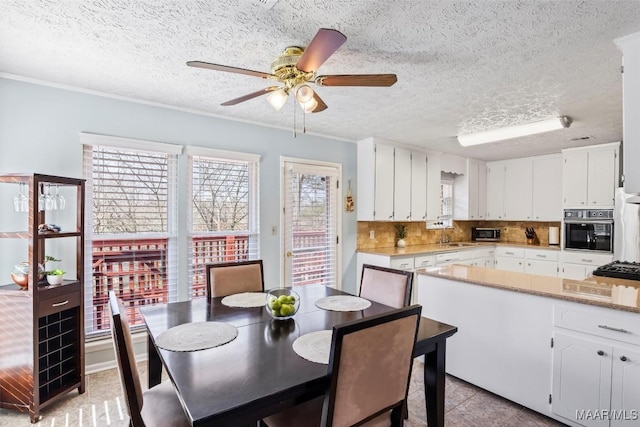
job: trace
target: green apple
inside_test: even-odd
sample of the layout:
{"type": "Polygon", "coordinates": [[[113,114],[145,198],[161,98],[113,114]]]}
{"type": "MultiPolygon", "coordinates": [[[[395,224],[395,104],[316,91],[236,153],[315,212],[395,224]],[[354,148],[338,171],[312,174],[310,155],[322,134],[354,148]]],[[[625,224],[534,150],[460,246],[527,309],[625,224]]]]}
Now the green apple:
{"type": "Polygon", "coordinates": [[[289,297],[286,295],[280,295],[278,298],[278,300],[281,304],[290,302],[289,301],[289,297]]]}
{"type": "Polygon", "coordinates": [[[282,317],[290,316],[294,311],[294,306],[289,304],[282,304],[280,309],[280,313],[282,317]]]}

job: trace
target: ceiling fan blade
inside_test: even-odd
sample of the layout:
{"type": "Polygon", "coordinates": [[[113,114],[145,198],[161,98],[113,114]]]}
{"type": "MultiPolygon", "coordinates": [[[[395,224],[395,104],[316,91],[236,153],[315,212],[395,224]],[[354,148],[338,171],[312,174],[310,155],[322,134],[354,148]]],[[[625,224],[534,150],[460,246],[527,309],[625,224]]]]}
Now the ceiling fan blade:
{"type": "Polygon", "coordinates": [[[371,74],[367,75],[333,75],[319,76],[315,79],[315,83],[320,86],[362,86],[385,87],[391,86],[397,82],[397,76],[394,74],[371,74]]]}
{"type": "Polygon", "coordinates": [[[224,106],[228,106],[235,105],[240,103],[257,97],[279,89],[279,86],[271,86],[249,94],[243,96],[223,103],[220,105],[224,106]]]}
{"type": "Polygon", "coordinates": [[[307,72],[315,72],[346,40],[346,36],[337,30],[321,28],[301,56],[296,64],[297,69],[307,72]]]}
{"type": "Polygon", "coordinates": [[[328,108],[326,104],[324,102],[318,95],[318,94],[314,92],[314,98],[317,102],[317,106],[316,107],[312,112],[313,113],[317,113],[325,110],[328,108]]]}
{"type": "Polygon", "coordinates": [[[275,76],[271,74],[257,71],[234,67],[216,64],[199,61],[189,61],[186,65],[193,67],[208,69],[246,75],[264,78],[274,78],[275,76]]]}

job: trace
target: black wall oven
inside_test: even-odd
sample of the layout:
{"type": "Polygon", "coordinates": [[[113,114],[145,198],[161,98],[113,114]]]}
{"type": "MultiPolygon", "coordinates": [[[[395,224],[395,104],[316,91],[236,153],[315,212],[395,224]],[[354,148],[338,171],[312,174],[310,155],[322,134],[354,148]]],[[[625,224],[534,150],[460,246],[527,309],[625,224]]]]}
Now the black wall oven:
{"type": "Polygon", "coordinates": [[[613,229],[614,225],[613,216],[613,210],[564,210],[564,249],[570,250],[591,251],[595,251],[609,253],[613,253],[613,229]]]}

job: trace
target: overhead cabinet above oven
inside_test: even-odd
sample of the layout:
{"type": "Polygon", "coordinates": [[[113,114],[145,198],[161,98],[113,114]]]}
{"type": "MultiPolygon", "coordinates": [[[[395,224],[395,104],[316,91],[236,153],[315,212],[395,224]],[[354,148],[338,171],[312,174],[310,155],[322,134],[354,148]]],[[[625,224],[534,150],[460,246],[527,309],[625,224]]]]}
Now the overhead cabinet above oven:
{"type": "Polygon", "coordinates": [[[619,142],[599,145],[562,150],[563,162],[563,172],[562,183],[564,208],[580,208],[591,207],[612,209],[614,205],[615,188],[619,186],[619,142]]]}

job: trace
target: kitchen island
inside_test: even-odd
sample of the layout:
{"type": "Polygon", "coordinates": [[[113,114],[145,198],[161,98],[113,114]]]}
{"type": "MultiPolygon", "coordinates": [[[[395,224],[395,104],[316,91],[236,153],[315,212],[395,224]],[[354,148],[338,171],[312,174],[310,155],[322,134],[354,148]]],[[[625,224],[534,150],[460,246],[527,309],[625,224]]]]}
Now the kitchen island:
{"type": "Polygon", "coordinates": [[[640,282],[596,277],[581,281],[541,276],[455,264],[417,271],[417,302],[423,305],[424,316],[458,326],[458,333],[448,341],[447,372],[462,379],[571,426],[640,426],[640,306],[640,282]]]}

